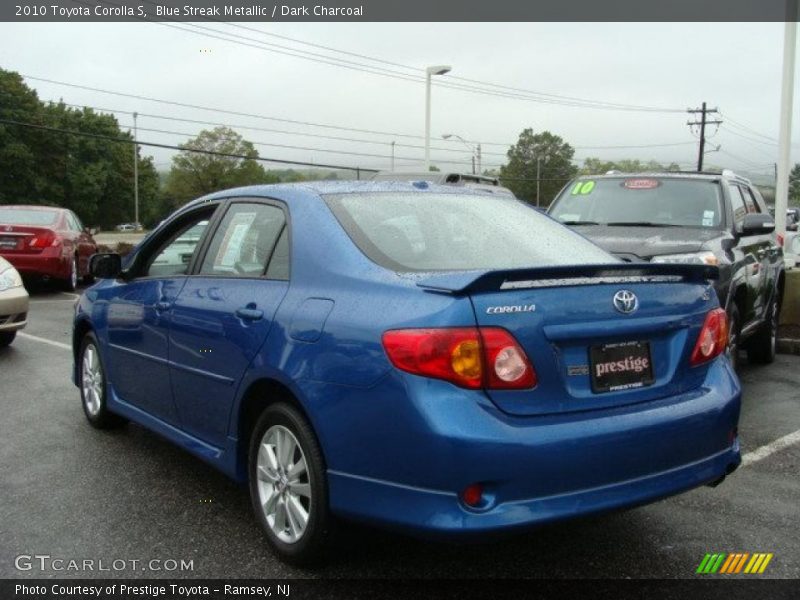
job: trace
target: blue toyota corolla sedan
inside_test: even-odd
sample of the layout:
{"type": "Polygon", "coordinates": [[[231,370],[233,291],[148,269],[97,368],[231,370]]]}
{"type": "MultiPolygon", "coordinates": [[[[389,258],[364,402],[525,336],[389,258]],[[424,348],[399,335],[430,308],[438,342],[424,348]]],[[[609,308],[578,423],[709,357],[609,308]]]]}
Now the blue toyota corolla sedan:
{"type": "Polygon", "coordinates": [[[354,519],[422,535],[454,537],[512,530],[560,519],[645,503],[725,478],[741,462],[737,430],[741,388],[726,356],[727,322],[710,282],[717,270],[703,265],[626,264],[517,199],[428,184],[347,182],[248,187],[212,194],[187,204],[164,222],[123,261],[115,254],[94,255],[91,272],[101,280],[81,295],[74,321],[74,377],[89,424],[102,429],[133,421],[160,434],[249,487],[255,512],[271,547],[285,561],[306,562],[317,558],[329,541],[333,518],[354,519]]]}

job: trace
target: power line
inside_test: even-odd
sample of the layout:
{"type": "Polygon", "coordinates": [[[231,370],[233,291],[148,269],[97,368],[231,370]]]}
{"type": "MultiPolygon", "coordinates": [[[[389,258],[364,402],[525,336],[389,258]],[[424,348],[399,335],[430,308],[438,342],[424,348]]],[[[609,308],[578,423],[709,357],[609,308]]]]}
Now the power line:
{"type": "MultiPolygon", "coordinates": [[[[546,104],[602,110],[667,113],[682,112],[682,109],[672,109],[631,105],[619,105],[578,99],[572,100],[565,97],[548,97],[553,95],[536,95],[532,92],[517,88],[451,76],[434,82],[434,86],[491,96],[546,104]],[[461,80],[475,83],[476,85],[453,83],[452,80],[461,80]],[[485,87],[487,85],[502,91],[499,91],[485,87]]],[[[198,29],[215,32],[207,33],[163,22],[153,22],[160,25],[199,35],[267,51],[321,63],[412,82],[420,83],[424,81],[423,77],[349,61],[345,61],[331,57],[333,61],[264,46],[265,42],[244,37],[193,24],[181,24],[198,29]]]]}
{"type": "Polygon", "coordinates": [[[153,142],[140,141],[136,142],[132,139],[65,129],[31,123],[27,123],[8,119],[0,119],[0,124],[12,125],[82,137],[105,140],[113,142],[133,145],[135,143],[141,146],[145,146],[176,150],[223,157],[255,160],[265,162],[334,169],[357,171],[377,172],[379,169],[364,168],[359,166],[353,166],[334,165],[282,159],[268,158],[258,156],[254,157],[240,154],[214,151],[153,142]]]}
{"type": "MultiPolygon", "coordinates": [[[[282,134],[335,140],[339,141],[354,142],[376,145],[389,145],[387,141],[347,137],[304,132],[300,132],[250,126],[252,125],[233,124],[215,121],[208,121],[161,115],[136,111],[140,117],[196,124],[228,127],[234,129],[239,129],[282,134]]],[[[130,111],[110,108],[76,104],[50,100],[53,105],[61,103],[67,106],[75,108],[90,108],[94,110],[121,114],[132,115],[134,111],[130,111]]],[[[440,150],[445,152],[464,153],[463,149],[433,146],[432,149],[440,150]]],[[[396,143],[397,147],[420,149],[425,147],[421,145],[396,143]]],[[[485,152],[482,154],[506,157],[506,153],[493,152],[485,152]]]]}
{"type": "MultiPolygon", "coordinates": [[[[332,149],[328,149],[317,147],[308,147],[273,143],[251,140],[245,140],[256,146],[273,147],[287,149],[328,153],[355,156],[374,158],[388,158],[387,154],[366,153],[332,149]]],[[[138,130],[156,133],[176,135],[190,137],[196,137],[197,134],[177,131],[148,128],[139,126],[138,130]]],[[[437,162],[451,164],[470,164],[470,161],[463,161],[441,158],[433,159],[437,162]]],[[[421,159],[407,156],[396,156],[397,159],[421,162],[421,159]]],[[[128,128],[132,128],[132,125],[124,124],[120,124],[120,127],[128,128]]],[[[222,138],[229,141],[235,138],[222,138]]]]}
{"type": "MultiPolygon", "coordinates": [[[[192,109],[257,119],[288,123],[303,126],[316,127],[391,137],[400,137],[416,139],[424,139],[420,135],[347,127],[336,125],[303,121],[243,112],[182,102],[99,88],[24,74],[20,74],[23,78],[62,86],[100,93],[192,109]]],[[[208,121],[161,115],[137,111],[140,116],[191,123],[217,125],[268,132],[353,141],[378,144],[387,142],[324,135],[305,132],[293,132],[262,128],[246,125],[234,125],[212,121],[208,121]]],[[[574,146],[574,150],[624,149],[628,148],[633,149],[687,145],[693,142],[670,142],[664,143],[633,145],[585,146],[574,146]]],[[[86,108],[123,114],[131,114],[135,112],[119,109],[64,103],[68,106],[86,108]]],[[[513,142],[482,142],[481,144],[507,147],[514,146],[513,142]]],[[[485,155],[506,156],[505,153],[483,151],[485,155]]],[[[420,148],[423,146],[406,145],[398,143],[398,146],[420,148]]],[[[440,147],[441,150],[453,151],[440,147]]]]}
{"type": "Polygon", "coordinates": [[[723,118],[733,126],[741,130],[773,142],[777,145],[777,139],[764,134],[757,131],[733,119],[726,114],[722,114],[720,111],[719,115],[723,118]]]}
{"type": "MultiPolygon", "coordinates": [[[[234,129],[239,129],[299,136],[376,145],[386,145],[390,143],[382,140],[374,140],[296,131],[291,131],[240,124],[234,124],[216,121],[210,121],[146,113],[136,111],[140,117],[204,125],[222,126],[234,129]]],[[[637,149],[681,146],[694,144],[694,142],[669,142],[665,143],[629,145],[573,146],[576,151],[615,149],[637,149]]],[[[101,107],[83,104],[76,104],[52,100],[48,100],[52,104],[61,104],[75,108],[88,108],[98,111],[130,115],[134,112],[115,108],[101,107]]],[[[432,149],[446,152],[465,153],[464,149],[432,146],[432,149]]],[[[416,149],[421,149],[425,146],[398,142],[395,146],[416,149]]],[[[481,155],[504,157],[508,155],[504,152],[483,151],[481,155]]],[[[504,145],[513,146],[513,142],[504,145]]]]}
{"type": "Polygon", "coordinates": [[[308,126],[378,135],[413,138],[421,138],[422,136],[400,133],[348,127],[282,118],[230,110],[150,97],[141,95],[109,90],[27,75],[21,74],[24,78],[36,81],[40,81],[57,85],[140,100],[199,110],[208,111],[250,118],[280,122],[291,123],[297,125],[308,126]]]}
{"type": "MultiPolygon", "coordinates": [[[[190,23],[181,22],[182,28],[162,22],[155,23],[196,34],[252,47],[251,41],[260,45],[255,48],[326,64],[359,70],[374,74],[419,82],[425,81],[420,68],[386,60],[367,55],[342,50],[264,31],[251,27],[229,23],[209,17],[203,17],[203,20],[289,41],[299,44],[410,71],[409,73],[348,60],[337,57],[285,46],[190,23]],[[185,26],[191,27],[202,31],[187,30],[185,26]]],[[[458,76],[451,76],[433,83],[438,86],[498,96],[551,104],[608,110],[672,113],[682,112],[682,109],[602,101],[542,92],[458,76]],[[455,84],[451,81],[462,81],[473,85],[455,84]]],[[[99,0],[104,4],[118,5],[107,0],[99,0]]],[[[149,4],[157,5],[150,0],[144,0],[149,4]]],[[[166,19],[175,23],[179,23],[174,19],[166,19]]]]}

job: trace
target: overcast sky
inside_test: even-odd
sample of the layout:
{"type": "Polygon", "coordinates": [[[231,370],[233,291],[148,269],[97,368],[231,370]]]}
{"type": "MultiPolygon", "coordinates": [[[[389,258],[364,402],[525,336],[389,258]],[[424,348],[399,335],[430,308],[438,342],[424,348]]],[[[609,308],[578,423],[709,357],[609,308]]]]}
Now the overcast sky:
{"type": "MultiPolygon", "coordinates": [[[[451,79],[451,75],[558,96],[680,110],[701,105],[702,100],[720,109],[724,123],[709,142],[722,151],[707,154],[707,163],[756,174],[770,174],[777,155],[778,132],[783,24],[601,24],[459,24],[310,24],[269,23],[243,24],[260,32],[235,28],[219,23],[202,23],[206,27],[252,39],[414,75],[415,72],[263,35],[261,31],[422,69],[433,64],[452,64],[452,73],[434,80],[476,86],[451,79]]],[[[421,146],[424,129],[424,84],[306,60],[269,51],[257,43],[250,47],[158,24],[2,23],[0,27],[0,67],[30,76],[216,108],[339,127],[405,134],[420,138],[374,134],[266,120],[174,106],[27,80],[43,99],[147,114],[373,141],[349,141],[235,128],[251,141],[311,148],[304,150],[257,145],[261,156],[323,163],[389,168],[390,141],[396,141],[397,166],[421,165],[423,150],[399,145],[421,146]],[[336,150],[377,156],[339,154],[322,150],[336,150]]],[[[443,132],[482,142],[484,168],[501,164],[508,145],[527,127],[555,132],[576,148],[577,160],[592,156],[608,159],[635,158],[677,162],[688,168],[696,162],[696,140],[686,123],[690,116],[683,112],[642,112],[601,110],[486,95],[433,86],[432,162],[444,167],[469,169],[470,150],[456,141],[442,141],[443,132]],[[637,146],[680,143],[674,146],[639,148],[586,148],[594,146],[637,146]]],[[[185,141],[187,136],[145,130],[155,129],[196,134],[204,125],[139,116],[140,140],[170,143],[185,141]]],[[[800,114],[794,110],[793,160],[800,160],[800,114]]],[[[142,148],[155,157],[159,169],[168,169],[171,151],[142,148]]],[[[132,117],[120,113],[120,124],[131,125],[132,117]]]]}

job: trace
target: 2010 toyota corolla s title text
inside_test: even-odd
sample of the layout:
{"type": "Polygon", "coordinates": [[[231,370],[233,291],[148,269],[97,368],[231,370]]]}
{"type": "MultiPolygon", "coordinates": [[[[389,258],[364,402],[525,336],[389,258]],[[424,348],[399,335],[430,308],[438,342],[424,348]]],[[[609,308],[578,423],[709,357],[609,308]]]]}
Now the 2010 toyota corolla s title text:
{"type": "Polygon", "coordinates": [[[92,272],[100,281],[81,295],[74,322],[75,379],[89,423],[108,428],[131,420],[146,426],[249,486],[255,512],[271,547],[285,560],[312,561],[329,544],[332,519],[350,518],[424,535],[455,537],[518,529],[554,520],[648,502],[723,478],[741,462],[737,432],[741,388],[725,354],[727,322],[708,280],[717,274],[713,266],[622,263],[577,234],[513,198],[416,183],[344,182],[250,187],[221,192],[191,202],[165,221],[122,262],[116,254],[95,255],[92,272]]]}

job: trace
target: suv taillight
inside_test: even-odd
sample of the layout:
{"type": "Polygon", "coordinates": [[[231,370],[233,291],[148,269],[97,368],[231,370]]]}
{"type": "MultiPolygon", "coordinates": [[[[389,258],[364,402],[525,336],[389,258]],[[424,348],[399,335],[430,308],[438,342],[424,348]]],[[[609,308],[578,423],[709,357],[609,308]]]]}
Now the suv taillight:
{"type": "Polygon", "coordinates": [[[690,361],[691,366],[696,366],[707,362],[724,352],[727,346],[728,340],[728,320],[725,311],[720,307],[709,312],[706,317],[702,328],[696,342],[690,361]]]}
{"type": "Polygon", "coordinates": [[[387,331],[383,336],[383,345],[392,364],[399,369],[413,374],[445,380],[461,387],[476,389],[483,387],[490,389],[525,389],[534,387],[537,382],[536,372],[523,350],[509,332],[501,328],[487,327],[479,328],[454,328],[407,329],[387,331]]]}

